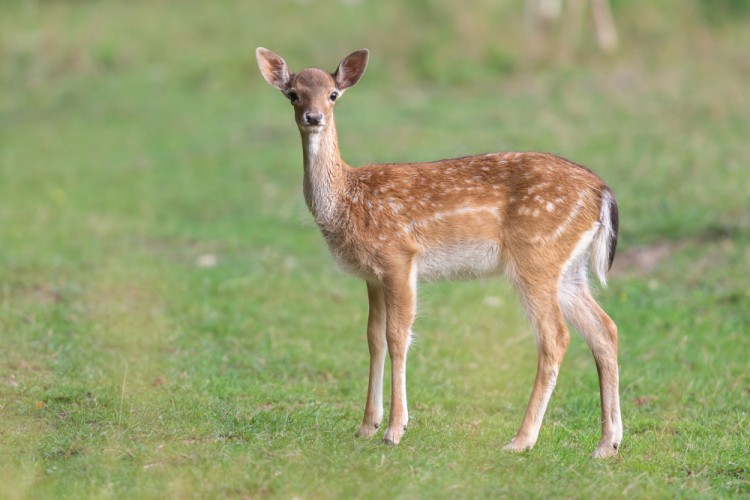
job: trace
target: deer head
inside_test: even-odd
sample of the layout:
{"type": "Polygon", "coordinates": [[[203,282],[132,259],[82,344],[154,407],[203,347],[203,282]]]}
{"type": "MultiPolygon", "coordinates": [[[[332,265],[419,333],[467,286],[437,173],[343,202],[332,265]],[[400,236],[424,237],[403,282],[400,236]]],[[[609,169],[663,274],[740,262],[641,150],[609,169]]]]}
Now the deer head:
{"type": "Polygon", "coordinates": [[[364,73],[368,61],[369,51],[364,49],[354,52],[343,59],[334,73],[330,74],[320,69],[314,68],[305,69],[298,74],[291,73],[284,59],[267,49],[260,47],[255,52],[262,75],[269,84],[282,91],[294,107],[296,123],[303,134],[320,133],[331,123],[335,103],[345,90],[358,82],[364,73]]]}

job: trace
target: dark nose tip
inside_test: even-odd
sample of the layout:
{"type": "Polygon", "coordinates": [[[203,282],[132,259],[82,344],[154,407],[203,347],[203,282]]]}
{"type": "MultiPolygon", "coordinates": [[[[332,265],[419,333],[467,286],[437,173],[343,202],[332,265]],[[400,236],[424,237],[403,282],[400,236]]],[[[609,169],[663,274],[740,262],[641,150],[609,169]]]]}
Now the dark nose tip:
{"type": "Polygon", "coordinates": [[[312,111],[308,111],[304,113],[304,119],[306,124],[313,126],[320,125],[323,119],[323,116],[321,112],[312,111]]]}

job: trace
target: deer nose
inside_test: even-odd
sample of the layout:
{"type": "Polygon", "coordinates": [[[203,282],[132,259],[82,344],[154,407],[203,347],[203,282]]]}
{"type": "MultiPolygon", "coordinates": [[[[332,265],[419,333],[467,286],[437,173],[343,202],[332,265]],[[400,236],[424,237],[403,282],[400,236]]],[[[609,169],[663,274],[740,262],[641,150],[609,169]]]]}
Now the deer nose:
{"type": "Polygon", "coordinates": [[[304,120],[307,125],[313,126],[317,126],[322,124],[323,120],[323,116],[322,112],[315,110],[306,111],[303,116],[304,120]]]}

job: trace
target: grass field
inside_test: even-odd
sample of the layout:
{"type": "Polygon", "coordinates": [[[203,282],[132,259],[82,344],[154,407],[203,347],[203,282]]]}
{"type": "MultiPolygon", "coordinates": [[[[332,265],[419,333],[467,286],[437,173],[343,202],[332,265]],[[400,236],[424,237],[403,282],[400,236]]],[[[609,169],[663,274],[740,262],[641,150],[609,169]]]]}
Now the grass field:
{"type": "Polygon", "coordinates": [[[521,2],[387,2],[347,1],[210,2],[4,1],[0,23],[0,498],[259,498],[606,497],[721,497],[750,494],[750,142],[750,22],[740,1],[716,3],[728,10],[707,16],[703,0],[614,1],[623,49],[608,59],[585,42],[572,61],[525,59],[521,2]],[[253,52],[261,44],[283,55],[294,69],[317,64],[332,70],[342,56],[365,45],[372,51],[369,72],[336,108],[342,153],[353,166],[375,161],[425,160],[499,150],[544,150],[593,167],[613,188],[620,204],[621,234],[617,265],[600,301],[619,325],[621,392],[625,437],[618,458],[599,462],[587,458],[599,439],[599,395],[594,363],[583,341],[574,335],[535,450],[517,456],[501,450],[520,424],[537,365],[533,339],[514,296],[503,280],[424,285],[408,373],[411,426],[398,448],[356,440],[367,384],[366,297],[364,284],[336,270],[302,200],[300,142],[288,103],[261,79],[253,52]]]}

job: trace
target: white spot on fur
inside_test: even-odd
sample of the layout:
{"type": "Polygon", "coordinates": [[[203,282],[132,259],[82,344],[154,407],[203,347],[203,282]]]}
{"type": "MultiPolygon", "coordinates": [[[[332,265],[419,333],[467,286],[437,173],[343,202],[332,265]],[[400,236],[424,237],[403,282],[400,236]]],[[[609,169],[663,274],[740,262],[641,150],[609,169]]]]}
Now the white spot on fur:
{"type": "Polygon", "coordinates": [[[549,235],[536,235],[531,241],[536,244],[543,243],[551,243],[558,239],[567,229],[577,216],[584,204],[584,197],[586,193],[585,191],[579,192],[579,197],[576,204],[571,210],[567,218],[549,235]]]}
{"type": "Polygon", "coordinates": [[[568,216],[552,234],[552,240],[556,239],[563,234],[572,222],[577,216],[580,210],[584,204],[585,191],[580,191],[578,194],[578,199],[568,216]]]}
{"type": "Polygon", "coordinates": [[[407,232],[411,232],[416,228],[422,228],[432,223],[439,222],[447,218],[476,213],[485,212],[494,217],[498,222],[501,221],[501,217],[499,209],[497,207],[489,206],[481,206],[479,207],[466,207],[444,212],[438,212],[431,216],[411,222],[408,227],[407,232]]]}

